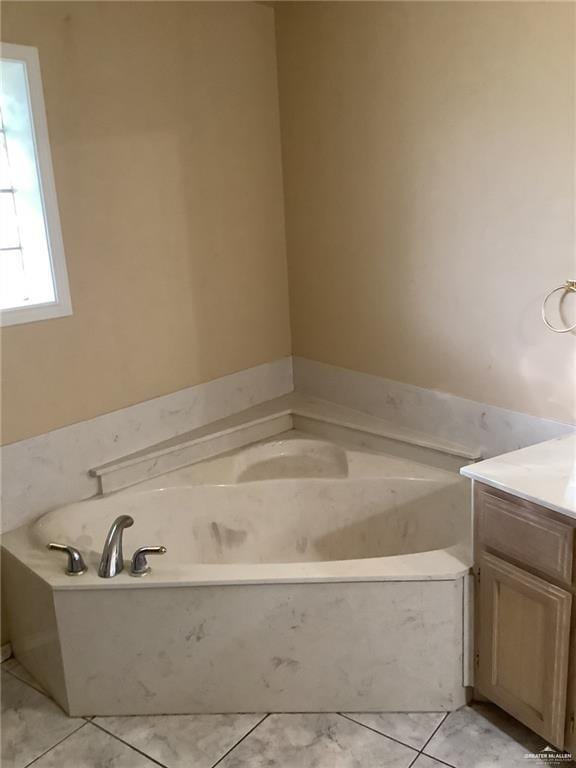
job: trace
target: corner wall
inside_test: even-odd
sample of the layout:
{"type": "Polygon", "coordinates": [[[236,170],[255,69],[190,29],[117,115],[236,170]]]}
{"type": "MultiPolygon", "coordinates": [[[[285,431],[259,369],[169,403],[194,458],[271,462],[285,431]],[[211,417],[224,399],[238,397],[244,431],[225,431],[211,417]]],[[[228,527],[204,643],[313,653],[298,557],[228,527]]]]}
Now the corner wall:
{"type": "Polygon", "coordinates": [[[279,122],[273,9],[255,3],[2,2],[2,41],[38,46],[74,314],[69,317],[2,329],[3,443],[13,443],[290,355],[290,348],[279,122]]]}
{"type": "Polygon", "coordinates": [[[575,7],[565,3],[315,2],[278,4],[276,9],[293,351],[297,356],[567,423],[576,416],[576,340],[574,335],[554,335],[541,323],[540,306],[544,293],[575,274],[575,7]]]}

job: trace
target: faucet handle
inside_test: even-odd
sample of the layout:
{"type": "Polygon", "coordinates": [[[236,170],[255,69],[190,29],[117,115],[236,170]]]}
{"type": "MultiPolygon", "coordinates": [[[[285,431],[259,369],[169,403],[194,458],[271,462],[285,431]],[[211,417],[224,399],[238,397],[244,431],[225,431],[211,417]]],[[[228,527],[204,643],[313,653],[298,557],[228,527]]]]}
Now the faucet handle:
{"type": "Polygon", "coordinates": [[[132,557],[130,573],[131,576],[143,576],[147,574],[151,571],[151,567],[148,565],[146,555],[155,554],[165,554],[167,550],[165,546],[144,546],[137,549],[132,557]]]}
{"type": "Polygon", "coordinates": [[[82,575],[87,571],[87,567],[81,553],[74,546],[57,543],[47,543],[47,549],[56,551],[65,552],[68,556],[68,562],[65,571],[66,574],[71,576],[82,575]]]}

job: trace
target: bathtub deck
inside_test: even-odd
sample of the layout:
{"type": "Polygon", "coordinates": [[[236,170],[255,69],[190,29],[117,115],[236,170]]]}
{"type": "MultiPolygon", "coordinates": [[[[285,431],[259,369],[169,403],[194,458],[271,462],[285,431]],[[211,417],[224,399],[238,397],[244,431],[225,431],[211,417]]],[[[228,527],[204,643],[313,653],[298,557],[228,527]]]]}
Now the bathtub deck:
{"type": "Polygon", "coordinates": [[[543,745],[538,737],[491,706],[475,705],[450,713],[355,714],[215,715],[89,718],[68,718],[42,691],[40,686],[12,659],[2,665],[2,768],[26,768],[33,763],[35,768],[151,768],[158,766],[166,768],[315,768],[426,768],[525,768],[527,762],[542,766],[541,761],[524,759],[527,752],[539,752],[543,745]]]}

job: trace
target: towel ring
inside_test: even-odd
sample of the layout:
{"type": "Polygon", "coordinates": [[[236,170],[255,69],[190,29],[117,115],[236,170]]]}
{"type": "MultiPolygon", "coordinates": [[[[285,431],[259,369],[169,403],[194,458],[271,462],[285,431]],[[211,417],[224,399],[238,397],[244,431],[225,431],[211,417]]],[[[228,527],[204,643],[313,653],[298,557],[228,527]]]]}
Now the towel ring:
{"type": "Polygon", "coordinates": [[[561,291],[565,294],[569,292],[573,292],[576,293],[576,280],[567,280],[563,285],[555,288],[548,293],[543,300],[542,309],[542,318],[546,326],[555,333],[566,333],[576,329],[576,323],[569,327],[559,328],[551,324],[546,315],[546,308],[548,300],[555,294],[561,291]]]}

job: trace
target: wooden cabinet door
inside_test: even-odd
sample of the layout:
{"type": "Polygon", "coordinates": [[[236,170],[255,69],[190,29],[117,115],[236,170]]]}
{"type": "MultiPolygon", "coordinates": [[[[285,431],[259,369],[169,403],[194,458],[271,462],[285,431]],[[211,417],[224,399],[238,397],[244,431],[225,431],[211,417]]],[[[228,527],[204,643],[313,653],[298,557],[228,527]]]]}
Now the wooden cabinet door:
{"type": "Polygon", "coordinates": [[[482,694],[558,748],[563,748],[572,594],[485,552],[480,559],[480,579],[478,599],[477,687],[482,694]]]}

